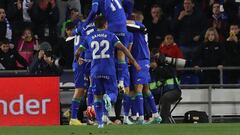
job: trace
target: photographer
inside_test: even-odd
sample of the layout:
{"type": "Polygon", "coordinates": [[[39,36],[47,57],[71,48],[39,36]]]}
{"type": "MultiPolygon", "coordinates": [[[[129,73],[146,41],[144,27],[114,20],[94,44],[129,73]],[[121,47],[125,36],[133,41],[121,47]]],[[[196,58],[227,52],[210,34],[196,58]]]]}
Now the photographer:
{"type": "Polygon", "coordinates": [[[32,63],[31,62],[30,68],[30,72],[31,74],[40,75],[60,75],[62,71],[61,64],[59,60],[60,59],[55,58],[52,54],[52,50],[51,45],[47,42],[43,42],[40,44],[39,51],[35,56],[32,63]]]}
{"type": "Polygon", "coordinates": [[[185,60],[181,58],[183,57],[182,53],[174,41],[173,37],[171,34],[167,34],[164,39],[164,41],[161,45],[159,51],[152,59],[152,61],[150,65],[152,70],[151,71],[151,78],[156,81],[160,82],[160,95],[159,102],[160,110],[160,114],[162,118],[162,122],[165,123],[170,123],[169,118],[171,114],[170,115],[171,104],[175,103],[181,96],[181,90],[179,86],[179,81],[178,81],[176,68],[185,66],[185,60]]]}

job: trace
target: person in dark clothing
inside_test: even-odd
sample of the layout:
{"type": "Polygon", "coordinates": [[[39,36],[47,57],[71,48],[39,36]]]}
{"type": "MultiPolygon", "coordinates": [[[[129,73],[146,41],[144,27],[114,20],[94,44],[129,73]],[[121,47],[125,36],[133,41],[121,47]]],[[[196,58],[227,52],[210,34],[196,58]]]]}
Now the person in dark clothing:
{"type": "Polygon", "coordinates": [[[10,49],[10,47],[8,39],[4,39],[0,41],[0,69],[5,70],[16,70],[17,68],[16,62],[18,62],[24,66],[24,69],[26,69],[28,65],[27,61],[20,55],[19,54],[15,49],[10,49]]]}
{"type": "Polygon", "coordinates": [[[181,50],[183,51],[184,57],[185,58],[191,63],[193,55],[194,50],[196,49],[201,40],[202,34],[203,36],[205,29],[206,31],[206,18],[201,12],[196,9],[193,0],[184,0],[183,6],[184,8],[175,18],[173,21],[172,28],[175,31],[176,35],[175,34],[176,40],[180,46],[181,50]]]}
{"type": "Polygon", "coordinates": [[[228,18],[226,14],[226,13],[220,11],[220,5],[221,7],[220,3],[215,2],[214,4],[213,2],[212,9],[212,13],[210,17],[208,19],[208,27],[212,27],[216,28],[219,34],[219,40],[221,41],[225,41],[227,29],[228,23],[228,18]]]}
{"type": "Polygon", "coordinates": [[[170,112],[171,108],[171,104],[173,104],[180,98],[182,93],[180,88],[179,85],[178,79],[176,77],[176,71],[175,66],[170,64],[166,64],[165,62],[158,62],[158,60],[151,62],[151,70],[150,72],[152,80],[151,84],[154,84],[151,86],[150,84],[151,89],[155,92],[152,93],[156,94],[153,96],[157,99],[154,101],[159,103],[159,107],[160,115],[162,118],[162,123],[170,123],[170,121],[169,117],[171,116],[170,112]]]}
{"type": "MultiPolygon", "coordinates": [[[[199,67],[216,67],[221,68],[223,67],[224,53],[224,47],[219,41],[219,37],[216,29],[214,28],[210,28],[206,31],[204,43],[200,45],[195,54],[193,64],[196,69],[199,69],[199,67]]],[[[220,83],[219,79],[219,75],[220,75],[219,71],[213,70],[205,70],[207,71],[203,71],[203,78],[202,83],[207,84],[218,84],[220,83]]]]}
{"type": "Polygon", "coordinates": [[[145,22],[146,26],[148,30],[149,40],[149,47],[151,49],[149,50],[158,48],[160,43],[164,40],[164,35],[169,32],[170,32],[170,23],[164,16],[161,8],[157,5],[153,5],[151,9],[151,15],[152,19],[148,22],[145,22]]]}
{"type": "Polygon", "coordinates": [[[8,19],[12,27],[13,35],[13,41],[15,42],[18,37],[20,37],[21,33],[23,30],[23,19],[22,4],[22,0],[9,0],[8,3],[6,12],[7,16],[8,19]]]}
{"type": "Polygon", "coordinates": [[[56,4],[55,0],[40,0],[38,1],[34,1],[32,6],[28,9],[28,12],[32,21],[33,25],[33,33],[35,33],[39,38],[41,40],[48,41],[52,46],[54,51],[57,40],[57,26],[59,18],[59,10],[56,4]]]}
{"type": "Polygon", "coordinates": [[[172,18],[174,16],[174,12],[175,6],[181,2],[183,1],[181,0],[157,0],[159,5],[160,5],[161,8],[162,6],[163,11],[165,14],[167,18],[172,18]]]}
{"type": "MultiPolygon", "coordinates": [[[[227,39],[225,43],[225,54],[224,58],[225,58],[224,62],[224,66],[231,66],[240,67],[240,60],[239,62],[240,56],[240,43],[239,41],[240,37],[239,32],[240,30],[238,25],[236,24],[231,24],[230,27],[229,33],[229,37],[227,39]]],[[[240,70],[228,70],[223,72],[227,73],[226,74],[227,80],[226,78],[227,83],[238,83],[240,78],[240,70]]]]}
{"type": "Polygon", "coordinates": [[[166,35],[163,42],[162,43],[159,48],[159,53],[160,55],[157,60],[152,62],[151,67],[156,70],[152,70],[151,78],[154,79],[154,77],[157,81],[161,82],[156,84],[160,85],[160,91],[159,106],[160,114],[162,118],[162,122],[165,123],[170,123],[170,122],[169,118],[171,114],[170,115],[171,104],[175,103],[181,96],[181,90],[179,86],[179,82],[177,77],[177,73],[176,69],[177,65],[167,63],[165,57],[169,57],[177,59],[179,58],[183,58],[183,55],[181,51],[177,45],[174,41],[172,34],[166,34],[166,35]],[[164,59],[160,59],[163,57],[164,59]]]}
{"type": "Polygon", "coordinates": [[[12,39],[12,31],[11,26],[9,22],[6,17],[5,9],[4,9],[0,7],[0,40],[3,39],[7,38],[10,42],[12,39]]]}
{"type": "Polygon", "coordinates": [[[236,0],[224,0],[224,5],[223,3],[224,10],[227,14],[229,18],[229,22],[232,23],[239,21],[239,15],[238,17],[239,10],[239,6],[240,6],[239,2],[236,2],[236,0]]]}
{"type": "Polygon", "coordinates": [[[62,70],[61,66],[55,63],[56,58],[52,55],[52,50],[51,45],[47,42],[43,42],[40,44],[39,51],[35,56],[32,63],[31,64],[29,68],[30,74],[41,75],[60,75],[62,71],[62,70]]]}

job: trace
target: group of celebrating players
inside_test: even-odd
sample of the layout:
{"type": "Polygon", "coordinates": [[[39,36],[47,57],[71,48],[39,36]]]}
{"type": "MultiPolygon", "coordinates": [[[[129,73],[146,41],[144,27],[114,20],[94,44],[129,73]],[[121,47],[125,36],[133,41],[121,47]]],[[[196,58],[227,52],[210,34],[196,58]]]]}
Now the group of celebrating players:
{"type": "Polygon", "coordinates": [[[123,101],[124,115],[123,124],[134,124],[128,119],[130,109],[134,110],[138,115],[137,124],[145,124],[144,117],[144,104],[143,106],[144,99],[151,108],[152,118],[151,123],[161,123],[161,118],[158,113],[154,99],[154,98],[149,89],[150,73],[149,75],[150,61],[150,54],[148,46],[147,34],[145,32],[145,27],[142,23],[143,17],[142,13],[137,11],[132,14],[132,20],[127,20],[127,18],[121,3],[119,0],[93,0],[91,12],[85,22],[81,22],[76,28],[72,27],[67,28],[71,35],[75,37],[74,42],[74,50],[75,58],[73,65],[75,84],[75,92],[73,96],[71,110],[71,117],[69,125],[81,125],[81,122],[77,118],[77,114],[81,100],[84,96],[86,87],[86,78],[89,78],[90,82],[87,92],[87,103],[90,109],[92,105],[96,114],[96,120],[99,128],[104,128],[103,115],[108,115],[108,113],[111,109],[113,104],[116,102],[119,91],[123,91],[124,93],[123,101]],[[131,28],[131,32],[127,30],[127,25],[131,28]]]}

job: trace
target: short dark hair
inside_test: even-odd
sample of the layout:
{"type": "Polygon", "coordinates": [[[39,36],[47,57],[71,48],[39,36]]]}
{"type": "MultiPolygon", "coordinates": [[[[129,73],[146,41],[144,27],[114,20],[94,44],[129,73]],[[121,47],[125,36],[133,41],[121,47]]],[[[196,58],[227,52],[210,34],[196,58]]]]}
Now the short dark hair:
{"type": "Polygon", "coordinates": [[[151,6],[151,10],[153,8],[160,8],[161,10],[161,8],[158,4],[154,4],[151,6]]]}
{"type": "Polygon", "coordinates": [[[9,44],[10,43],[8,39],[7,38],[4,38],[0,39],[0,46],[4,44],[9,44]]]}
{"type": "Polygon", "coordinates": [[[135,14],[134,18],[135,16],[134,20],[139,21],[143,21],[144,17],[142,12],[138,10],[134,10],[133,13],[135,14]]]}
{"type": "Polygon", "coordinates": [[[98,28],[104,28],[104,26],[106,23],[107,22],[104,16],[97,16],[95,19],[95,26],[98,28]]]}
{"type": "Polygon", "coordinates": [[[232,25],[233,26],[238,26],[239,28],[239,23],[238,23],[235,21],[234,21],[230,23],[228,28],[230,29],[232,25]]]}
{"type": "Polygon", "coordinates": [[[211,5],[217,4],[221,5],[219,1],[213,1],[215,2],[211,5]]]}
{"type": "Polygon", "coordinates": [[[71,8],[70,11],[78,12],[80,11],[76,8],[71,8]]]}
{"type": "Polygon", "coordinates": [[[235,21],[234,21],[232,22],[231,22],[229,26],[238,26],[239,28],[239,23],[235,21]]]}
{"type": "Polygon", "coordinates": [[[76,28],[75,27],[74,23],[72,22],[67,22],[65,28],[68,30],[76,28]]]}
{"type": "Polygon", "coordinates": [[[138,10],[134,10],[133,13],[139,15],[143,15],[142,11],[138,10]]]}
{"type": "MultiPolygon", "coordinates": [[[[190,0],[191,2],[191,3],[195,4],[195,0],[190,0]]],[[[184,1],[183,2],[184,4],[184,1]]]]}

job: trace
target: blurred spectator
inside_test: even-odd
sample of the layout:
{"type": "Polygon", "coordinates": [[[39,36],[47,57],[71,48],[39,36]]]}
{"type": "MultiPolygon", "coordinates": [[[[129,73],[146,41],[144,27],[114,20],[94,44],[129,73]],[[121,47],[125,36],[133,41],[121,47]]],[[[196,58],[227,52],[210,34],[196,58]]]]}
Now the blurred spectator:
{"type": "Polygon", "coordinates": [[[213,27],[218,30],[219,36],[219,40],[221,41],[225,41],[226,33],[228,24],[228,20],[227,15],[223,12],[220,11],[220,3],[215,2],[212,6],[212,14],[210,18],[208,18],[208,27],[213,27]]]}
{"type": "Polygon", "coordinates": [[[22,0],[8,0],[7,10],[6,11],[7,17],[12,27],[13,35],[13,41],[15,45],[17,38],[18,37],[20,37],[21,33],[22,32],[24,28],[23,23],[23,4],[22,0]]]}
{"type": "Polygon", "coordinates": [[[11,25],[12,25],[13,33],[13,42],[16,43],[17,43],[18,37],[20,37],[23,30],[27,27],[32,27],[31,20],[30,15],[29,17],[28,9],[32,6],[33,2],[30,0],[10,0],[8,1],[7,10],[7,18],[8,18],[11,25]]]}
{"type": "Polygon", "coordinates": [[[224,5],[223,3],[224,10],[228,16],[229,18],[229,22],[231,23],[239,21],[238,15],[239,9],[239,3],[234,0],[224,0],[224,5]]]}
{"type": "Polygon", "coordinates": [[[66,19],[67,18],[66,15],[68,9],[74,9],[72,8],[76,9],[81,15],[81,5],[80,0],[57,0],[57,5],[59,9],[59,18],[60,16],[58,24],[59,28],[61,28],[63,23],[66,19]]]}
{"type": "MultiPolygon", "coordinates": [[[[216,67],[221,68],[223,67],[224,53],[224,47],[219,41],[219,37],[216,29],[214,28],[209,28],[206,32],[204,42],[200,45],[195,54],[194,61],[194,63],[193,64],[196,69],[199,69],[199,67],[216,67]]],[[[219,71],[211,70],[204,70],[203,73],[203,83],[206,84],[219,84],[219,75],[220,75],[219,71]]]]}
{"type": "Polygon", "coordinates": [[[151,19],[151,15],[150,14],[151,8],[153,5],[158,4],[158,0],[134,0],[134,9],[138,11],[140,11],[144,14],[144,18],[145,20],[149,20],[151,19]]]}
{"type": "Polygon", "coordinates": [[[160,46],[159,51],[159,53],[164,55],[167,56],[175,58],[183,58],[183,54],[182,52],[176,43],[175,44],[174,38],[172,34],[166,34],[164,38],[164,40],[160,46]]]}
{"type": "Polygon", "coordinates": [[[43,42],[40,44],[39,51],[36,55],[35,55],[32,63],[31,64],[29,69],[31,74],[40,75],[60,75],[62,70],[60,65],[59,67],[58,64],[55,63],[56,58],[52,53],[52,49],[51,45],[47,42],[43,42]]]}
{"type": "Polygon", "coordinates": [[[6,17],[5,9],[4,9],[0,7],[0,40],[3,39],[7,38],[10,42],[12,39],[12,31],[11,26],[9,22],[6,17]]]}
{"type": "Polygon", "coordinates": [[[146,26],[148,30],[149,40],[149,46],[150,50],[155,48],[155,49],[159,47],[159,44],[163,41],[164,37],[164,35],[170,31],[170,23],[165,17],[163,14],[162,9],[157,5],[153,5],[151,9],[151,20],[145,22],[146,26]]]}
{"type": "Polygon", "coordinates": [[[66,24],[70,22],[71,22],[75,25],[73,26],[78,26],[83,18],[83,17],[77,9],[74,8],[70,10],[70,18],[66,21],[63,23],[61,30],[61,36],[65,38],[66,36],[65,37],[65,32],[66,24]]]}
{"type": "Polygon", "coordinates": [[[183,1],[181,0],[158,0],[158,4],[159,4],[161,8],[162,6],[163,13],[165,13],[166,18],[172,18],[174,15],[174,9],[177,4],[181,2],[179,1],[183,1]]]}
{"type": "MultiPolygon", "coordinates": [[[[206,13],[210,14],[212,12],[210,11],[211,12],[207,11],[210,9],[208,8],[212,6],[208,4],[210,3],[213,4],[209,1],[213,1],[211,0],[193,0],[194,6],[194,10],[196,10],[200,12],[205,15],[206,13]]],[[[184,7],[184,0],[175,0],[174,15],[176,15],[181,12],[181,11],[184,7]]],[[[214,1],[216,0],[212,0],[214,1]]]]}
{"type": "Polygon", "coordinates": [[[180,46],[180,47],[184,54],[184,57],[191,62],[192,58],[193,52],[197,47],[197,46],[201,40],[201,34],[202,36],[206,28],[206,19],[204,15],[193,7],[195,7],[195,5],[193,2],[193,0],[184,0],[184,4],[183,5],[184,9],[176,16],[173,22],[173,28],[175,31],[177,40],[180,46]]]}
{"type": "Polygon", "coordinates": [[[223,7],[224,1],[222,0],[207,0],[206,3],[206,7],[205,12],[208,18],[211,18],[213,13],[213,4],[217,3],[220,5],[220,9],[219,7],[220,11],[220,12],[224,12],[223,9],[224,11],[223,7]]]}
{"type": "Polygon", "coordinates": [[[55,49],[54,45],[56,45],[57,39],[57,25],[59,18],[59,13],[58,8],[56,5],[56,4],[55,0],[40,0],[38,1],[34,1],[32,6],[29,9],[29,14],[31,18],[33,25],[33,33],[38,35],[39,39],[41,40],[45,40],[52,44],[55,49]]]}
{"type": "Polygon", "coordinates": [[[33,3],[33,1],[31,0],[23,0],[22,3],[23,21],[25,24],[25,25],[29,24],[30,26],[31,21],[30,14],[29,16],[28,10],[32,7],[33,3]]]}
{"type": "MultiPolygon", "coordinates": [[[[169,57],[178,58],[183,58],[183,54],[178,45],[175,43],[174,38],[172,34],[166,34],[164,40],[160,46],[159,51],[159,53],[169,57]]],[[[178,77],[181,77],[181,83],[184,84],[197,84],[199,83],[199,79],[198,75],[193,72],[189,71],[186,71],[182,72],[178,71],[177,74],[178,77]]]]}
{"type": "Polygon", "coordinates": [[[19,54],[15,49],[11,49],[10,46],[8,39],[3,39],[1,40],[0,41],[0,69],[7,70],[15,70],[17,69],[17,65],[16,62],[20,62],[19,63],[25,67],[23,68],[27,68],[28,64],[26,60],[20,55],[19,54]]]}
{"type": "MultiPolygon", "coordinates": [[[[225,66],[236,66],[240,67],[240,45],[239,38],[240,40],[239,29],[240,31],[239,26],[238,24],[231,24],[230,26],[229,35],[225,43],[225,66]]],[[[227,79],[227,83],[238,83],[238,82],[240,78],[240,70],[229,70],[225,71],[227,79]]]]}
{"type": "MultiPolygon", "coordinates": [[[[18,52],[28,63],[30,65],[32,61],[34,53],[39,50],[38,39],[38,37],[37,36],[33,37],[33,34],[31,29],[27,28],[26,28],[23,33],[21,37],[18,42],[17,46],[17,50],[18,52]]],[[[21,67],[23,66],[18,63],[18,66],[21,67]]]]}

